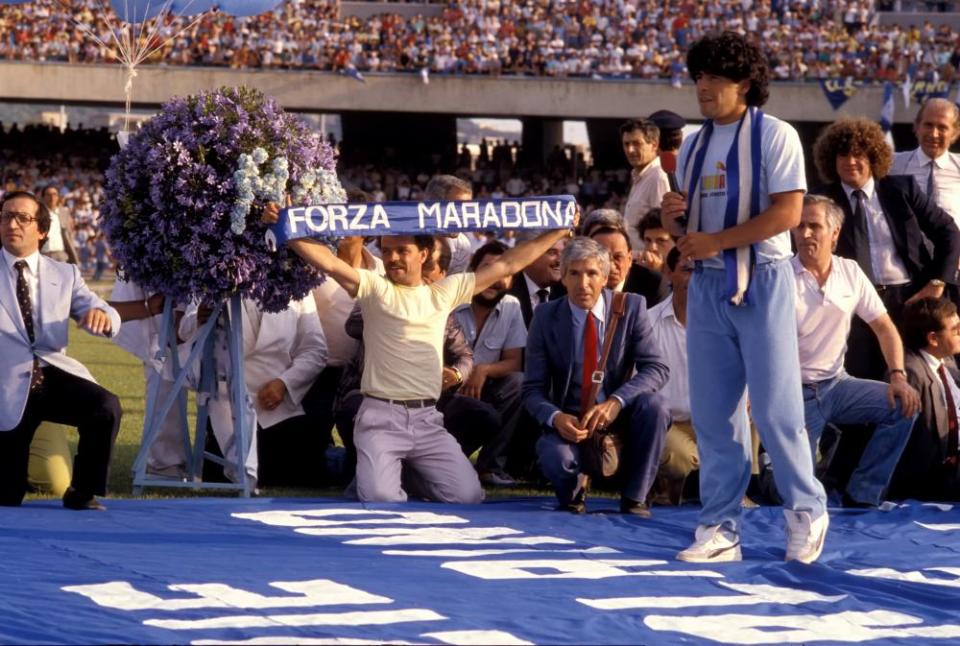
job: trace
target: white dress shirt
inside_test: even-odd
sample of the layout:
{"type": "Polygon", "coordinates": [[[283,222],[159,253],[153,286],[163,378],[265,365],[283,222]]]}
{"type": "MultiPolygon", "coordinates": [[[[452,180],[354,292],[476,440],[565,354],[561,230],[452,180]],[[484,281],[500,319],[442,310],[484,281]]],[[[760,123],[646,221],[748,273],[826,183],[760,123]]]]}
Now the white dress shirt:
{"type": "Polygon", "coordinates": [[[2,253],[5,263],[8,268],[8,279],[12,288],[12,293],[17,294],[16,289],[18,277],[18,272],[14,265],[18,260],[25,260],[27,264],[24,274],[26,280],[34,314],[34,323],[35,329],[40,323],[36,318],[39,312],[38,301],[38,287],[39,283],[38,274],[38,268],[40,253],[36,251],[29,255],[23,258],[18,258],[14,256],[5,249],[2,249],[2,253]]]}
{"type": "Polygon", "coordinates": [[[951,215],[960,228],[960,155],[948,151],[933,161],[919,148],[915,150],[895,154],[891,174],[912,175],[922,191],[926,193],[928,185],[931,160],[934,164],[934,193],[932,197],[937,204],[951,215]]]}
{"type": "Polygon", "coordinates": [[[634,250],[643,250],[643,242],[636,229],[636,224],[653,208],[660,208],[663,196],[669,191],[669,181],[666,174],[662,169],[658,156],[639,172],[631,171],[632,185],[623,209],[624,222],[634,250]]]}
{"type": "MultiPolygon", "coordinates": [[[[878,285],[897,285],[909,283],[910,277],[894,245],[889,224],[879,202],[874,179],[871,177],[861,189],[867,195],[864,204],[870,251],[872,273],[878,285]]],[[[845,184],[841,184],[849,200],[851,211],[856,211],[857,201],[853,194],[856,189],[845,184]]]]}
{"type": "MultiPolygon", "coordinates": [[[[934,374],[936,382],[939,386],[939,391],[941,396],[941,400],[945,407],[947,406],[947,401],[943,386],[943,381],[940,376],[939,371],[943,361],[931,355],[924,350],[920,350],[919,354],[924,360],[934,374]]],[[[948,371],[948,377],[947,381],[951,392],[958,419],[960,419],[960,389],[948,371]]]]}
{"type": "Polygon", "coordinates": [[[847,341],[854,313],[867,323],[872,322],[887,312],[876,290],[855,260],[832,256],[830,272],[824,285],[820,286],[815,276],[801,264],[799,258],[795,256],[791,261],[794,271],[796,290],[796,311],[799,353],[802,383],[812,383],[834,378],[842,372],[847,341]]]}
{"type": "Polygon", "coordinates": [[[535,311],[540,302],[537,291],[541,289],[546,289],[547,293],[543,302],[547,302],[549,299],[549,288],[542,288],[529,277],[526,272],[521,272],[526,283],[532,310],[535,311]]]}
{"type": "Polygon", "coordinates": [[[672,293],[667,298],[649,309],[652,336],[669,368],[669,378],[659,392],[667,399],[674,422],[686,422],[691,419],[690,406],[689,378],[686,345],[686,330],[675,315],[672,293]]]}

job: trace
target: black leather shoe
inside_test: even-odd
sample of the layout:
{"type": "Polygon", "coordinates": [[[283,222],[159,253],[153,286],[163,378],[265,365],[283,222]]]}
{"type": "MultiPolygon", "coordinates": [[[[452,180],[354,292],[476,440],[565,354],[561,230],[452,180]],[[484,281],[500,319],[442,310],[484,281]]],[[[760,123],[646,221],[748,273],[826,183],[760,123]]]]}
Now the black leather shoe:
{"type": "Polygon", "coordinates": [[[559,505],[556,509],[558,511],[564,511],[576,514],[582,514],[586,513],[586,505],[585,503],[586,493],[585,487],[579,486],[572,500],[568,503],[559,505]]]}
{"type": "Polygon", "coordinates": [[[622,496],[620,503],[620,512],[623,514],[633,515],[643,518],[651,518],[652,514],[648,505],[644,503],[638,502],[622,496]]]}
{"type": "Polygon", "coordinates": [[[100,511],[105,511],[106,507],[99,502],[95,496],[82,494],[72,487],[69,487],[64,494],[63,499],[63,506],[68,509],[81,511],[85,510],[100,511]]]}

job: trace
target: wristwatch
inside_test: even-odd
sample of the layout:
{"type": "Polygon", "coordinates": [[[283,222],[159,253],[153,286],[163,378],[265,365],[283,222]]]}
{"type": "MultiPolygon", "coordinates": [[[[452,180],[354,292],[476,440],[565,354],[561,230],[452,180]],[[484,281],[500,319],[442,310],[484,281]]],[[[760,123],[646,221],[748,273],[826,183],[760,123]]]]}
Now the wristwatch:
{"type": "Polygon", "coordinates": [[[887,370],[886,374],[888,378],[892,376],[893,374],[898,373],[906,377],[907,375],[904,369],[900,368],[895,368],[887,370]]]}

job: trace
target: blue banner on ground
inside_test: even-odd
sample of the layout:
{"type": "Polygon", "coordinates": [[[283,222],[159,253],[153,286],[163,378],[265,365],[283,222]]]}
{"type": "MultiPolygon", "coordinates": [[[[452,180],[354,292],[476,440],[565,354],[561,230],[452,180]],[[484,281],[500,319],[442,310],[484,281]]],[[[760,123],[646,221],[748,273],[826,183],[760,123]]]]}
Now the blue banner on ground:
{"type": "Polygon", "coordinates": [[[784,562],[783,516],[779,507],[747,510],[743,525],[743,563],[681,564],[673,556],[691,541],[698,508],[656,508],[650,521],[614,513],[617,500],[591,499],[591,513],[579,516],[551,511],[552,499],[494,500],[478,506],[428,504],[374,505],[315,499],[204,499],[107,501],[107,513],[68,512],[53,501],[29,502],[20,509],[0,509],[0,643],[381,644],[615,644],[958,643],[960,635],[960,512],[949,506],[904,505],[885,511],[834,510],[822,559],[812,566],[784,562]]]}
{"type": "Polygon", "coordinates": [[[304,237],[324,238],[351,236],[408,235],[481,231],[500,231],[508,229],[545,230],[573,227],[577,206],[575,198],[570,195],[458,201],[385,202],[358,204],[334,204],[287,208],[280,212],[279,221],[269,228],[268,243],[279,246],[288,240],[304,237]]]}

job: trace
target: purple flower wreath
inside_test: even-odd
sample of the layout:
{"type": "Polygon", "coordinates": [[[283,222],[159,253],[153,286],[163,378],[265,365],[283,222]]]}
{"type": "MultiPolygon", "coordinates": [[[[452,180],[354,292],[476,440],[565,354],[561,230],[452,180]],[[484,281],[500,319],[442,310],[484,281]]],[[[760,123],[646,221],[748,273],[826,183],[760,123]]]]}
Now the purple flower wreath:
{"type": "Polygon", "coordinates": [[[266,225],[260,223],[260,210],[267,200],[288,191],[298,203],[309,204],[315,199],[343,201],[343,193],[335,174],[335,153],[317,132],[258,91],[239,86],[168,101],[157,116],[147,122],[113,158],[106,175],[103,227],[123,276],[151,292],[161,292],[180,303],[196,299],[216,303],[237,294],[255,300],[265,311],[281,311],[291,299],[302,298],[324,278],[285,247],[271,252],[265,242],[266,225]]]}

